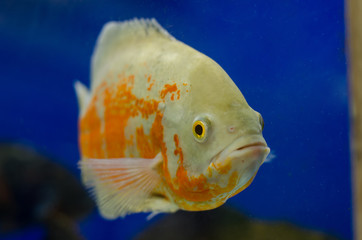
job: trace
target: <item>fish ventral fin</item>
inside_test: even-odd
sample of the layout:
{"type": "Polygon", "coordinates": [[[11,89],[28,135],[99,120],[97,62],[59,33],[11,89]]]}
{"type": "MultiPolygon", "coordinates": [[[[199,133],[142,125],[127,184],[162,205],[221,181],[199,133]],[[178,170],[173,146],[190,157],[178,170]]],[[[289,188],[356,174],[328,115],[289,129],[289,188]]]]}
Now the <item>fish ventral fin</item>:
{"type": "Polygon", "coordinates": [[[102,159],[85,159],[80,162],[80,167],[82,171],[87,173],[86,186],[92,189],[92,193],[94,194],[100,210],[101,215],[105,218],[110,219],[114,219],[118,217],[123,217],[130,213],[139,212],[147,212],[152,210],[145,208],[147,200],[151,197],[152,191],[156,187],[161,183],[161,178],[155,169],[155,166],[162,163],[162,155],[158,154],[154,159],[132,158],[102,159]]]}
{"type": "Polygon", "coordinates": [[[154,19],[138,19],[136,18],[131,20],[118,22],[117,21],[113,21],[106,23],[102,29],[100,34],[97,40],[95,49],[93,53],[92,60],[92,84],[91,82],[92,89],[96,87],[101,78],[97,76],[97,72],[98,73],[103,64],[107,64],[110,57],[115,54],[122,54],[122,47],[128,47],[132,44],[138,41],[146,40],[151,40],[154,38],[162,38],[170,40],[176,40],[154,19]]]}
{"type": "Polygon", "coordinates": [[[79,81],[74,82],[74,86],[76,93],[78,101],[79,111],[79,115],[82,116],[88,104],[90,99],[90,95],[89,91],[86,86],[79,81]]]}

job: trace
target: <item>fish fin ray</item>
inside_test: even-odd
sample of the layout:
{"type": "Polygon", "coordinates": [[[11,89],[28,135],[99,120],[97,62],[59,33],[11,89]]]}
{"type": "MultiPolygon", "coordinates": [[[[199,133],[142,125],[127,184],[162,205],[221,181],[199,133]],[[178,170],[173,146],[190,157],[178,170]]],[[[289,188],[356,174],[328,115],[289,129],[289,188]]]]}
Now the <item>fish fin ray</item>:
{"type": "Polygon", "coordinates": [[[86,186],[93,190],[95,193],[97,202],[102,216],[109,219],[113,219],[120,216],[123,217],[128,214],[134,212],[143,212],[145,203],[149,197],[150,198],[152,190],[161,182],[161,178],[157,172],[152,167],[162,162],[162,157],[159,153],[154,159],[132,158],[106,159],[86,159],[81,161],[79,165],[83,172],[87,172],[89,176],[85,179],[89,180],[85,182],[86,186]],[[108,171],[102,171],[106,169],[108,171]]]}

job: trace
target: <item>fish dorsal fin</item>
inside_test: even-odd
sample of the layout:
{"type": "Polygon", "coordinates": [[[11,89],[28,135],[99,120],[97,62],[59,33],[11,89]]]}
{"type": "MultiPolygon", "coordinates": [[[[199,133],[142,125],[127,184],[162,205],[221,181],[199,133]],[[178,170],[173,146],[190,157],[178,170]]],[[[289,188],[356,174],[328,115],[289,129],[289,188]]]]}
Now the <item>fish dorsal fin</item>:
{"type": "Polygon", "coordinates": [[[155,166],[162,163],[162,157],[159,153],[154,159],[132,158],[106,159],[88,159],[84,160],[79,164],[83,172],[87,173],[86,182],[85,181],[86,186],[90,188],[95,196],[97,202],[102,216],[108,219],[114,219],[118,217],[123,217],[129,213],[150,211],[150,209],[144,209],[145,204],[150,197],[152,190],[160,184],[161,178],[159,174],[154,170],[155,166]]]}
{"type": "Polygon", "coordinates": [[[101,80],[95,75],[98,71],[102,64],[107,63],[107,60],[111,54],[113,54],[117,48],[123,45],[130,44],[139,40],[147,38],[147,39],[156,38],[163,38],[171,40],[175,40],[156,20],[152,18],[153,19],[135,19],[127,21],[118,22],[114,21],[109,22],[105,24],[97,40],[96,46],[92,58],[92,88],[99,84],[95,81],[101,80]]]}
{"type": "Polygon", "coordinates": [[[82,116],[90,100],[90,95],[88,90],[86,86],[79,81],[76,81],[74,85],[78,101],[79,111],[79,116],[82,116]]]}

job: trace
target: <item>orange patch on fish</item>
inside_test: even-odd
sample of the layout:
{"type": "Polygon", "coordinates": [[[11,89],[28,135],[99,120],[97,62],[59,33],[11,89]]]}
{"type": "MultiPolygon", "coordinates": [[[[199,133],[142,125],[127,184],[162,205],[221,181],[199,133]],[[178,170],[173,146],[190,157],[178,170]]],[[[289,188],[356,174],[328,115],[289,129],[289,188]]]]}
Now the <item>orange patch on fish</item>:
{"type": "Polygon", "coordinates": [[[147,89],[148,91],[152,91],[151,90],[155,82],[152,82],[147,89]]]}
{"type": "Polygon", "coordinates": [[[175,83],[171,85],[169,84],[165,84],[164,89],[161,91],[160,95],[163,100],[167,94],[170,93],[176,92],[178,89],[176,83],[175,83]]]}
{"type": "Polygon", "coordinates": [[[79,124],[79,129],[80,135],[79,140],[79,144],[81,147],[82,154],[86,157],[103,158],[105,157],[105,153],[103,147],[102,149],[103,143],[104,135],[101,131],[101,120],[98,114],[96,106],[97,98],[98,97],[94,97],[90,103],[89,108],[85,115],[80,119],[79,124]]]}
{"type": "Polygon", "coordinates": [[[137,150],[138,148],[140,155],[141,153],[140,157],[145,158],[152,158],[157,155],[157,154],[160,150],[158,144],[150,136],[145,134],[143,127],[142,125],[141,127],[137,128],[136,130],[136,134],[137,150]]]}
{"type": "MultiPolygon", "coordinates": [[[[119,158],[125,156],[125,149],[130,142],[125,138],[125,129],[130,118],[140,116],[147,120],[151,114],[157,114],[159,101],[153,100],[145,100],[142,98],[138,98],[132,93],[134,81],[134,75],[129,75],[116,83],[110,84],[105,87],[102,85],[96,92],[95,96],[92,100],[90,107],[83,118],[80,121],[80,127],[81,131],[80,138],[81,146],[85,156],[89,158],[101,158],[106,156],[109,158],[119,158]],[[101,119],[98,117],[95,103],[100,96],[103,96],[104,116],[104,132],[101,131],[101,119]],[[105,143],[105,152],[102,152],[103,142],[105,143]]],[[[147,156],[150,158],[154,157],[160,149],[159,143],[156,143],[161,139],[151,139],[151,136],[142,134],[141,131],[137,131],[136,141],[138,142],[138,149],[141,156],[147,156]]]]}
{"type": "Polygon", "coordinates": [[[217,167],[213,162],[212,164],[219,174],[226,174],[230,172],[228,171],[230,171],[232,167],[231,165],[231,161],[228,161],[226,165],[225,162],[222,167],[217,167]]]}
{"type": "Polygon", "coordinates": [[[152,91],[151,90],[155,83],[155,79],[153,79],[152,78],[152,77],[151,73],[147,78],[147,82],[150,83],[150,84],[147,89],[148,91],[152,91]],[[152,82],[151,83],[151,78],[152,80],[152,82]]]}
{"type": "MultiPolygon", "coordinates": [[[[178,164],[178,168],[176,174],[176,178],[173,179],[174,183],[176,183],[176,187],[171,186],[173,190],[179,197],[189,201],[200,202],[206,202],[212,200],[217,196],[225,192],[231,191],[236,186],[237,182],[238,176],[237,172],[233,172],[230,177],[227,186],[221,187],[216,184],[212,184],[208,183],[207,178],[202,173],[198,176],[189,176],[187,170],[185,169],[182,148],[180,147],[179,138],[176,133],[174,136],[175,147],[174,154],[179,156],[178,164]]],[[[194,205],[188,205],[189,203],[184,202],[184,209],[191,210],[196,210],[194,205]]],[[[221,205],[228,198],[226,196],[220,200],[222,202],[216,201],[212,204],[217,204],[221,205]]],[[[204,210],[205,206],[198,206],[204,210]]]]}

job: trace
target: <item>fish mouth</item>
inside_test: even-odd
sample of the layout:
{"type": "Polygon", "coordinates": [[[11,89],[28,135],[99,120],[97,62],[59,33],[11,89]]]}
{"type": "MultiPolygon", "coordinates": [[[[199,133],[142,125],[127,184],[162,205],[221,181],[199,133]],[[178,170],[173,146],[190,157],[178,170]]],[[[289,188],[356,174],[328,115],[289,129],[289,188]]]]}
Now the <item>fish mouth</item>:
{"type": "Polygon", "coordinates": [[[235,165],[244,165],[243,169],[251,165],[257,165],[259,166],[263,163],[270,151],[270,149],[267,145],[264,139],[261,135],[254,135],[252,136],[242,137],[237,139],[224,149],[220,152],[212,159],[211,164],[216,170],[219,170],[230,166],[230,164],[235,165]]]}
{"type": "Polygon", "coordinates": [[[243,190],[251,184],[260,166],[264,161],[270,151],[264,139],[261,135],[253,135],[251,136],[247,136],[241,137],[235,140],[225,148],[213,157],[204,173],[204,176],[208,176],[207,184],[200,188],[196,189],[187,189],[187,192],[189,192],[196,196],[196,194],[207,195],[206,193],[219,195],[224,194],[225,200],[243,190]]]}

